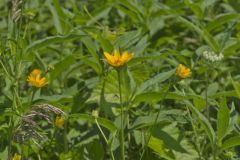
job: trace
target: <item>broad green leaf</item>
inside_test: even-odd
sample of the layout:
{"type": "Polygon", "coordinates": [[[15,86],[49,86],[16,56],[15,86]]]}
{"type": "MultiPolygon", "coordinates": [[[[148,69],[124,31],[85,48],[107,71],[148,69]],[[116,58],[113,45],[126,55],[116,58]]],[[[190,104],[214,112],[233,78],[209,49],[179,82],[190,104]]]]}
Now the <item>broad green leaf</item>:
{"type": "Polygon", "coordinates": [[[222,150],[225,150],[233,147],[238,146],[240,145],[240,136],[239,135],[237,136],[230,137],[224,141],[221,147],[222,150]]]}
{"type": "Polygon", "coordinates": [[[226,98],[223,98],[220,103],[218,112],[217,117],[217,125],[218,133],[217,131],[218,141],[221,142],[222,140],[226,135],[228,129],[230,117],[230,112],[227,105],[226,98]]]}
{"type": "Polygon", "coordinates": [[[182,147],[184,146],[181,146],[180,142],[179,142],[171,136],[171,135],[164,131],[158,128],[155,128],[153,132],[153,136],[157,138],[161,139],[168,148],[173,150],[176,151],[183,153],[187,153],[187,151],[182,147]]]}
{"type": "Polygon", "coordinates": [[[174,75],[176,70],[174,69],[166,72],[164,72],[160,73],[150,79],[146,81],[139,87],[138,92],[139,93],[143,92],[144,91],[148,88],[152,86],[153,85],[160,83],[161,83],[167,80],[172,76],[174,75]]]}
{"type": "Polygon", "coordinates": [[[165,145],[163,141],[159,139],[152,136],[151,137],[149,141],[148,146],[150,148],[158,154],[159,156],[168,160],[172,160],[174,159],[174,155],[165,145]]]}
{"type": "Polygon", "coordinates": [[[213,83],[209,85],[207,90],[208,94],[208,96],[214,95],[218,90],[219,86],[218,83],[214,82],[216,83],[213,83]]]}

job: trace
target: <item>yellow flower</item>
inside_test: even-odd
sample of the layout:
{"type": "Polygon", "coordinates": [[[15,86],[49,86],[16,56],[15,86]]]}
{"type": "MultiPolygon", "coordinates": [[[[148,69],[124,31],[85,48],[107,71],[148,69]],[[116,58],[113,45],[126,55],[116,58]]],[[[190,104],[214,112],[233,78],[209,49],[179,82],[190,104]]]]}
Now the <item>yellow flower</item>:
{"type": "Polygon", "coordinates": [[[188,68],[184,66],[181,64],[179,64],[177,71],[177,75],[181,78],[188,78],[190,76],[191,72],[190,68],[188,68]]]}
{"type": "Polygon", "coordinates": [[[30,74],[27,79],[27,80],[29,83],[31,85],[35,87],[40,88],[44,86],[48,83],[46,78],[45,77],[41,78],[41,70],[37,69],[34,69],[30,74]]]}
{"type": "Polygon", "coordinates": [[[109,54],[108,52],[104,52],[104,55],[107,62],[108,63],[112,66],[116,68],[118,68],[124,65],[130,60],[131,60],[133,56],[134,55],[127,52],[129,51],[125,51],[120,55],[119,49],[115,49],[113,55],[109,54]]]}
{"type": "Polygon", "coordinates": [[[57,116],[55,120],[55,126],[59,128],[62,128],[64,124],[64,117],[62,116],[57,116]]]}
{"type": "Polygon", "coordinates": [[[11,159],[14,160],[21,160],[21,155],[20,155],[16,153],[15,153],[13,158],[11,159]]]}

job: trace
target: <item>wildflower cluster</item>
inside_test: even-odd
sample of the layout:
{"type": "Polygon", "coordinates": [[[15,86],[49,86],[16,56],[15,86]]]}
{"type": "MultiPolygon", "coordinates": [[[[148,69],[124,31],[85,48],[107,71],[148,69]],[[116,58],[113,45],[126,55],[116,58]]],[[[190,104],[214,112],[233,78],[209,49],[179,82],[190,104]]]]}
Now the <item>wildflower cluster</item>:
{"type": "Polygon", "coordinates": [[[222,53],[221,52],[218,56],[215,52],[211,51],[204,51],[203,53],[203,57],[207,60],[211,62],[217,62],[221,61],[224,57],[222,53]]]}

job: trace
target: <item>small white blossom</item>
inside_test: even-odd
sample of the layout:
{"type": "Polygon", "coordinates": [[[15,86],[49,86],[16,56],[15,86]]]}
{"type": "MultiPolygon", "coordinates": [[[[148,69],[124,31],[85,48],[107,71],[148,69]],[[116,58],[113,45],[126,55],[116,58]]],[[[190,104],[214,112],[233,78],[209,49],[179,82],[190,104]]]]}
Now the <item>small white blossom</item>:
{"type": "Polygon", "coordinates": [[[217,62],[221,61],[224,57],[222,53],[218,54],[214,53],[216,52],[210,51],[204,51],[203,53],[203,57],[207,60],[211,62],[217,62]]]}

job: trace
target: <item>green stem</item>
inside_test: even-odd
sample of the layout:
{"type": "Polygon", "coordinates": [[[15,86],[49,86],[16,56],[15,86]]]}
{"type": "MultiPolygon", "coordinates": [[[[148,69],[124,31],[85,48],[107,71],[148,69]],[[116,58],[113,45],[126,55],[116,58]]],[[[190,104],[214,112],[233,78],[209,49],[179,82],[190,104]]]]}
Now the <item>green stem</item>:
{"type": "Polygon", "coordinates": [[[30,105],[32,105],[32,101],[33,102],[36,91],[37,91],[36,88],[33,88],[33,89],[30,101],[30,105]]]}
{"type": "Polygon", "coordinates": [[[66,154],[68,151],[68,147],[67,134],[67,121],[65,118],[64,125],[64,150],[66,154]]]}
{"type": "Polygon", "coordinates": [[[205,98],[207,113],[207,118],[210,122],[210,109],[208,105],[208,82],[209,84],[208,79],[208,71],[206,71],[205,76],[206,83],[205,86],[205,98]]]}
{"type": "Polygon", "coordinates": [[[106,143],[107,145],[108,143],[108,141],[106,137],[99,124],[97,120],[97,118],[95,118],[95,122],[103,137],[106,143]]]}
{"type": "Polygon", "coordinates": [[[109,147],[109,149],[112,160],[115,160],[112,150],[111,151],[111,146],[110,146],[106,137],[98,122],[97,119],[98,118],[95,118],[95,122],[97,126],[100,131],[100,132],[102,135],[106,143],[109,147]]]}
{"type": "Polygon", "coordinates": [[[124,117],[123,108],[122,98],[121,83],[121,79],[120,70],[117,70],[118,77],[119,93],[120,98],[121,114],[121,134],[120,132],[121,136],[120,140],[121,150],[121,156],[122,160],[123,160],[125,159],[124,154],[124,149],[125,151],[124,146],[124,122],[123,115],[124,117]]]}
{"type": "Polygon", "coordinates": [[[3,69],[6,74],[7,78],[8,77],[11,81],[12,79],[5,66],[2,61],[3,60],[0,60],[1,66],[2,64],[3,69]]]}
{"type": "Polygon", "coordinates": [[[8,147],[8,159],[10,160],[11,158],[12,144],[11,146],[12,138],[13,125],[13,121],[11,116],[10,119],[9,128],[8,132],[9,130],[8,136],[9,134],[9,140],[8,144],[9,142],[8,147]]]}

